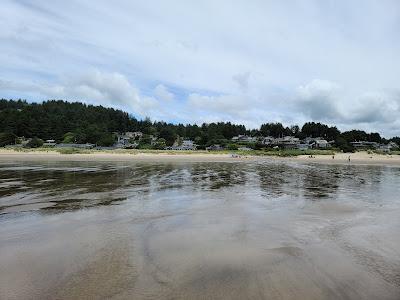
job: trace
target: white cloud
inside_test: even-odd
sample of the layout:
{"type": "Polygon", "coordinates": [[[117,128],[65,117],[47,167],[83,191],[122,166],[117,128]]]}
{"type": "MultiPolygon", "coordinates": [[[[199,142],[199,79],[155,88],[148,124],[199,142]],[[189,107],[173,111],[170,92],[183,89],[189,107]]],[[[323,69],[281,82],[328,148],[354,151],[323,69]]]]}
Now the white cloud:
{"type": "Polygon", "coordinates": [[[48,99],[65,99],[71,101],[79,101],[127,109],[137,112],[138,114],[145,115],[151,109],[157,106],[157,100],[147,97],[140,97],[137,89],[122,74],[101,72],[97,70],[92,70],[75,78],[69,77],[59,84],[51,85],[40,83],[26,83],[7,81],[0,81],[0,89],[21,91],[37,93],[48,99]]]}
{"type": "Polygon", "coordinates": [[[304,115],[306,119],[310,119],[320,121],[324,121],[332,124],[336,124],[345,129],[359,128],[369,131],[380,131],[395,135],[399,133],[393,126],[393,124],[400,124],[399,116],[400,112],[400,90],[386,90],[378,92],[365,92],[362,94],[353,94],[341,87],[336,83],[325,80],[320,80],[316,79],[307,84],[301,86],[297,88],[297,92],[293,100],[298,112],[304,115]]]}
{"type": "Polygon", "coordinates": [[[296,103],[299,111],[311,119],[316,120],[333,120],[341,118],[341,113],[338,108],[339,96],[340,88],[338,84],[325,80],[314,79],[308,84],[297,87],[297,94],[296,103]]]}
{"type": "Polygon", "coordinates": [[[172,101],[174,98],[174,94],[168,90],[168,88],[162,84],[158,84],[155,88],[154,90],[154,94],[158,99],[168,101],[172,101]]]}
{"type": "Polygon", "coordinates": [[[238,85],[239,87],[242,91],[246,91],[248,87],[250,75],[252,73],[248,72],[243,72],[245,73],[239,73],[234,75],[232,78],[238,85]]]}

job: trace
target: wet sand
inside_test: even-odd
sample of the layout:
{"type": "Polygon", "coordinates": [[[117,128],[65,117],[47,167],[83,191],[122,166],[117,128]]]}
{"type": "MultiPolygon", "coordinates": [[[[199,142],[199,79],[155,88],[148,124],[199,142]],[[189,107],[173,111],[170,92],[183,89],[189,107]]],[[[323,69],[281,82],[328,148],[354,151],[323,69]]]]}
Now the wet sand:
{"type": "Polygon", "coordinates": [[[185,162],[141,163],[77,161],[0,163],[0,299],[400,299],[400,200],[400,169],[383,166],[320,165],[287,161],[248,161],[243,163],[209,162],[185,162]]]}

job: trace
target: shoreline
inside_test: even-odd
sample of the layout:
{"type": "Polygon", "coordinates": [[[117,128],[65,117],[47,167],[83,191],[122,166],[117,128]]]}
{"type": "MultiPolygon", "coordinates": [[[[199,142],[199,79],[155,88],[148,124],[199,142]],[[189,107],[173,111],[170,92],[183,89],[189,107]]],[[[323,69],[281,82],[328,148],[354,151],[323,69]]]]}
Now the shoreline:
{"type": "Polygon", "coordinates": [[[190,153],[150,152],[149,153],[137,151],[127,152],[111,152],[103,151],[84,153],[62,154],[53,150],[44,151],[46,150],[19,151],[8,149],[0,149],[0,161],[97,161],[109,161],[152,162],[229,162],[256,161],[268,160],[273,161],[282,161],[308,163],[333,164],[350,165],[377,165],[400,166],[400,155],[370,154],[366,152],[346,153],[336,153],[333,160],[332,155],[314,155],[311,159],[309,155],[303,155],[286,157],[269,155],[241,155],[238,157],[232,157],[232,155],[227,153],[218,153],[194,152],[190,153]],[[348,159],[350,156],[350,163],[348,159]]]}

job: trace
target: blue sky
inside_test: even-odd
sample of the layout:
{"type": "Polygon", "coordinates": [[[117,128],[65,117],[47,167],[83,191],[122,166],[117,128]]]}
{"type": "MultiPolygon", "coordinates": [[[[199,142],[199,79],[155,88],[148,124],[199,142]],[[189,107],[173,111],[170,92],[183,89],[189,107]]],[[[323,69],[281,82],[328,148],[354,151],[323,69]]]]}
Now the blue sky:
{"type": "Polygon", "coordinates": [[[400,1],[361,1],[173,1],[89,0],[85,1],[3,0],[0,6],[0,98],[25,98],[31,101],[62,99],[111,106],[123,109],[141,118],[149,115],[152,119],[179,122],[194,122],[229,121],[255,127],[265,122],[278,121],[288,125],[313,120],[337,125],[341,129],[359,128],[371,131],[379,131],[388,136],[400,134],[400,1]]]}

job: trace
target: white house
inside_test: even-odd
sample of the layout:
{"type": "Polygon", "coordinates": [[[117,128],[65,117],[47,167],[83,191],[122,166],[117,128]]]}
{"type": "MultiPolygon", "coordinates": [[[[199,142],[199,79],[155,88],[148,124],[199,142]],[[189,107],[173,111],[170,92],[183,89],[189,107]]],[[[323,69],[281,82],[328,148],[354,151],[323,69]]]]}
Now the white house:
{"type": "Polygon", "coordinates": [[[130,139],[140,139],[143,135],[143,133],[138,131],[136,132],[125,132],[123,135],[130,139]]]}
{"type": "Polygon", "coordinates": [[[245,135],[240,135],[233,137],[231,140],[234,142],[255,142],[258,140],[254,137],[253,137],[245,135]]]}
{"type": "Polygon", "coordinates": [[[291,136],[284,136],[286,137],[274,139],[276,140],[274,141],[275,145],[277,145],[286,149],[295,149],[300,142],[299,138],[298,138],[291,136]]]}
{"type": "Polygon", "coordinates": [[[46,140],[43,144],[44,147],[53,147],[57,144],[56,143],[54,139],[50,139],[46,140]]]}
{"type": "Polygon", "coordinates": [[[375,142],[361,141],[355,141],[357,142],[353,142],[349,143],[351,144],[357,149],[377,149],[379,146],[379,144],[375,142]]]}
{"type": "Polygon", "coordinates": [[[115,147],[120,148],[133,148],[137,146],[137,143],[135,142],[131,143],[131,141],[135,139],[133,133],[129,132],[122,134],[117,134],[117,141],[115,145],[115,147]]]}
{"type": "Polygon", "coordinates": [[[176,144],[176,142],[172,147],[168,147],[165,149],[170,150],[196,150],[197,146],[192,140],[183,140],[181,144],[181,145],[176,144]]]}
{"type": "Polygon", "coordinates": [[[327,141],[324,139],[315,139],[313,145],[314,148],[327,148],[331,147],[331,146],[328,141],[327,141]]]}
{"type": "Polygon", "coordinates": [[[378,148],[378,150],[385,152],[389,152],[395,149],[398,149],[398,145],[396,143],[392,142],[391,142],[387,144],[381,144],[378,148]]]}
{"type": "Polygon", "coordinates": [[[274,145],[275,141],[275,138],[270,136],[266,136],[268,137],[263,137],[261,141],[262,144],[267,146],[272,145],[274,145]]]}
{"type": "Polygon", "coordinates": [[[389,142],[389,144],[388,144],[391,150],[396,149],[400,148],[399,147],[399,145],[397,143],[393,142],[389,142]]]}

